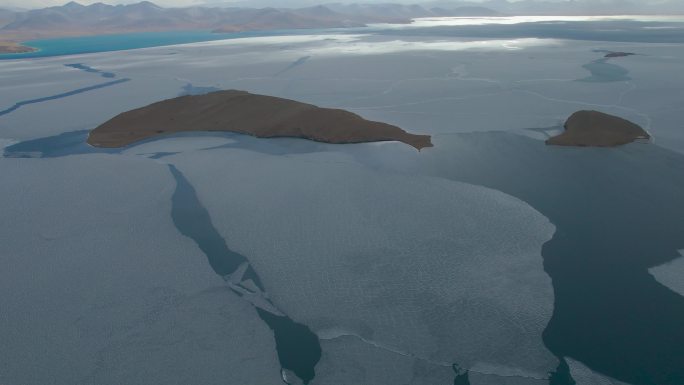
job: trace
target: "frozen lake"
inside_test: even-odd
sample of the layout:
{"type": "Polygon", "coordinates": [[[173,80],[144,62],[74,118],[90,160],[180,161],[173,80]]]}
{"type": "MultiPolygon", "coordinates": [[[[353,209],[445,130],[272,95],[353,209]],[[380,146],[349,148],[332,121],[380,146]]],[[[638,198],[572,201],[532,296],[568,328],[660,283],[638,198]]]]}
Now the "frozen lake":
{"type": "Polygon", "coordinates": [[[681,384],[684,379],[684,305],[680,252],[684,247],[684,90],[681,20],[571,20],[516,20],[507,22],[423,20],[408,26],[377,26],[339,33],[264,36],[122,51],[0,61],[1,209],[8,218],[0,229],[0,287],[5,295],[0,298],[0,382],[27,384],[193,382],[207,383],[416,384],[537,384],[572,377],[580,384],[681,384]],[[219,89],[241,89],[350,111],[417,133],[432,134],[435,147],[418,152],[402,143],[331,145],[296,139],[258,139],[236,134],[173,135],[115,150],[98,150],[84,144],[88,131],[119,113],[163,99],[219,89]],[[560,130],[565,119],[578,109],[596,109],[635,121],[654,135],[654,141],[605,150],[545,147],[544,140],[560,130]],[[607,24],[624,30],[619,39],[604,31],[607,24]],[[605,58],[607,52],[630,52],[632,56],[605,58]],[[594,34],[572,35],[580,26],[594,34]],[[486,39],[474,37],[487,27],[486,39]]]}

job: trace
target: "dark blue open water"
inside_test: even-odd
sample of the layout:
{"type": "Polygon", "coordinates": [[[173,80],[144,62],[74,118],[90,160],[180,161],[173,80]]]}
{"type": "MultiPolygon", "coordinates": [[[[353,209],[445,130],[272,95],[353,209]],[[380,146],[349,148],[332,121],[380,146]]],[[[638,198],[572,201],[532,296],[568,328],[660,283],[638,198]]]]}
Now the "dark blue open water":
{"type": "MultiPolygon", "coordinates": [[[[172,198],[172,217],[175,225],[180,232],[193,240],[207,257],[209,263],[216,274],[225,277],[237,271],[240,266],[249,263],[246,257],[228,248],[225,241],[214,227],[207,211],[200,202],[193,187],[182,174],[173,166],[168,167],[176,182],[176,189],[172,198]]],[[[256,307],[257,314],[273,331],[276,342],[277,353],[282,367],[293,372],[307,385],[315,376],[315,366],[321,358],[321,349],[318,338],[309,328],[284,315],[278,315],[256,307]]],[[[263,291],[261,281],[253,268],[249,266],[243,278],[252,280],[263,291]]]]}
{"type": "MultiPolygon", "coordinates": [[[[647,270],[680,257],[678,250],[684,249],[684,156],[655,145],[637,143],[615,148],[571,148],[547,146],[541,141],[505,132],[440,135],[433,137],[435,147],[422,151],[418,158],[407,159],[401,152],[393,155],[363,146],[347,150],[358,155],[360,161],[380,169],[392,169],[397,172],[415,172],[493,188],[523,200],[547,217],[557,227],[554,236],[542,249],[545,270],[552,279],[555,298],[554,313],[543,335],[546,347],[557,356],[574,358],[596,371],[625,382],[637,385],[684,385],[684,298],[656,281],[647,270]]],[[[561,365],[551,378],[553,384],[568,383],[567,368],[561,365]]]]}

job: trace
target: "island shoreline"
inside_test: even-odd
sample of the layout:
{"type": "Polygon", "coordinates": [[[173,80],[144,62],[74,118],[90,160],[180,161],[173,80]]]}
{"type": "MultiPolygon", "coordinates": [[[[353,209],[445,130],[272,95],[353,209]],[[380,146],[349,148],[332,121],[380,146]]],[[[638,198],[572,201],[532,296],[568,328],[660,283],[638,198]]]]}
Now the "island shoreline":
{"type": "Polygon", "coordinates": [[[25,42],[0,41],[0,55],[9,54],[17,54],[37,52],[39,51],[39,49],[25,44],[25,42]]]}
{"type": "Polygon", "coordinates": [[[93,147],[106,148],[118,148],[169,134],[188,132],[231,132],[261,138],[299,138],[322,143],[345,144],[397,141],[410,145],[418,150],[433,146],[430,135],[412,134],[398,127],[386,123],[367,120],[356,114],[341,109],[323,108],[314,105],[272,96],[254,94],[237,90],[226,90],[197,95],[187,95],[165,100],[122,113],[95,128],[88,133],[87,143],[93,147]]]}

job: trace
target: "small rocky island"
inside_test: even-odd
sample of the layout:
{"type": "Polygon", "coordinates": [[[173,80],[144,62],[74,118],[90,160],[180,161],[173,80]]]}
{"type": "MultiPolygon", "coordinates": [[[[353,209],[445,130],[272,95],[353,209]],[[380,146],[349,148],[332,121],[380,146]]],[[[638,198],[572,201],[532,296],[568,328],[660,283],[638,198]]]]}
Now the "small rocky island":
{"type": "Polygon", "coordinates": [[[636,55],[635,53],[625,52],[609,52],[603,57],[607,58],[611,58],[624,57],[636,55]]]}
{"type": "Polygon", "coordinates": [[[198,95],[188,95],[162,101],[120,114],[91,131],[87,140],[90,145],[98,147],[120,147],[160,135],[192,131],[226,131],[251,135],[262,138],[287,137],[303,138],[321,142],[338,144],[389,141],[399,141],[419,149],[432,146],[430,135],[411,134],[398,127],[384,123],[367,120],[353,113],[339,109],[321,108],[313,105],[282,98],[253,94],[243,91],[227,90],[198,95]]]}
{"type": "Polygon", "coordinates": [[[576,112],[569,117],[565,124],[565,131],[561,134],[547,140],[546,144],[550,145],[569,146],[578,146],[611,147],[630,143],[639,139],[650,139],[650,135],[642,128],[638,125],[622,118],[596,111],[584,110],[576,112]]]}
{"type": "Polygon", "coordinates": [[[31,47],[25,46],[17,43],[11,42],[0,42],[0,54],[24,53],[37,51],[36,49],[31,47]]]}

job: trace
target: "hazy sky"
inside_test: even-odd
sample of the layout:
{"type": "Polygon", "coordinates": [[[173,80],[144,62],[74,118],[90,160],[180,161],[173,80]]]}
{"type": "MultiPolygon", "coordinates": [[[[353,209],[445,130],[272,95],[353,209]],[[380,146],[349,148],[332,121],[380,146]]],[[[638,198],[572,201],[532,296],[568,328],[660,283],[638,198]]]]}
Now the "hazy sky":
{"type": "MultiPolygon", "coordinates": [[[[349,2],[367,3],[380,2],[411,3],[420,3],[428,0],[275,0],[270,2],[276,5],[287,7],[289,3],[298,5],[337,2],[349,2]]],[[[0,0],[0,7],[38,8],[57,5],[61,5],[69,1],[67,0],[0,0]]],[[[249,5],[251,0],[150,0],[161,6],[179,6],[200,5],[210,3],[223,2],[221,3],[238,2],[242,6],[249,5]]],[[[111,4],[123,4],[139,2],[141,0],[75,0],[82,4],[90,4],[100,2],[111,4]]],[[[631,0],[631,2],[641,4],[658,3],[664,0],[631,0]]],[[[589,3],[605,3],[618,2],[621,0],[583,0],[589,3]]],[[[260,6],[267,2],[263,0],[255,0],[255,5],[260,6]]],[[[547,1],[566,1],[564,0],[544,0],[547,1]]],[[[469,0],[472,1],[485,1],[483,0],[469,0]]],[[[519,0],[509,0],[513,2],[519,0]]]]}
{"type": "MultiPolygon", "coordinates": [[[[27,8],[39,8],[51,6],[62,5],[68,2],[70,0],[0,0],[0,7],[5,6],[27,8]]],[[[202,4],[208,2],[204,0],[151,0],[152,2],[161,6],[182,6],[202,4]]],[[[123,4],[139,2],[141,0],[74,0],[80,3],[86,5],[100,2],[108,4],[123,4]]]]}
{"type": "MultiPolygon", "coordinates": [[[[0,0],[0,7],[5,6],[9,6],[29,8],[45,7],[49,6],[62,5],[70,0],[0,0]]],[[[243,4],[251,2],[248,0],[149,0],[161,6],[182,6],[197,5],[220,2],[226,3],[235,2],[239,2],[243,4]]],[[[292,1],[286,0],[272,1],[275,3],[282,3],[283,6],[287,6],[287,3],[309,3],[352,2],[362,3],[383,2],[387,3],[389,2],[404,3],[408,2],[417,3],[423,2],[426,0],[416,0],[412,1],[406,0],[321,0],[316,1],[312,0],[296,0],[292,1]]],[[[141,0],[75,0],[79,3],[84,4],[90,4],[100,2],[110,4],[126,4],[139,2],[141,0]]],[[[484,1],[482,0],[469,0],[472,1],[484,1]]],[[[563,1],[561,0],[550,0],[553,1],[563,1]]]]}

